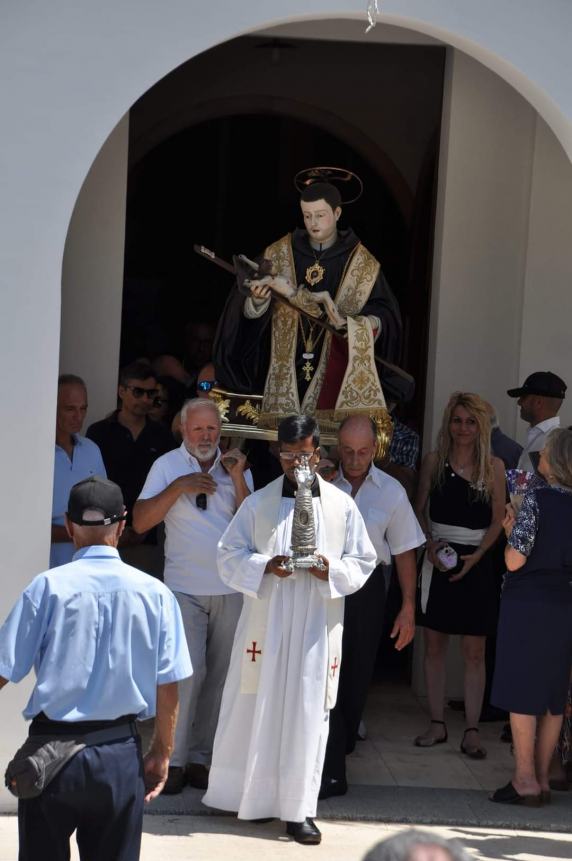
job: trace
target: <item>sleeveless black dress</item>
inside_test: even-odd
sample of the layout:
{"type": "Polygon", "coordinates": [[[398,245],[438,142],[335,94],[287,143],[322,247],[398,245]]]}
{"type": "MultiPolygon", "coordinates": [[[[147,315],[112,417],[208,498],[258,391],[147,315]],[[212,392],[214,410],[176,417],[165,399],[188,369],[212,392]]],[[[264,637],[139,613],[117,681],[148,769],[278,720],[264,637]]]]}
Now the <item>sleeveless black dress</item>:
{"type": "MultiPolygon", "coordinates": [[[[473,553],[477,547],[449,542],[459,556],[458,566],[444,573],[434,566],[426,609],[423,614],[420,604],[420,588],[418,592],[417,625],[450,634],[483,636],[491,633],[495,630],[498,602],[490,550],[461,580],[451,583],[449,578],[460,571],[464,563],[460,560],[461,556],[473,553]]],[[[480,498],[469,482],[453,471],[447,462],[444,483],[432,490],[429,499],[429,515],[432,522],[480,530],[489,528],[492,517],[492,503],[480,498]]]]}

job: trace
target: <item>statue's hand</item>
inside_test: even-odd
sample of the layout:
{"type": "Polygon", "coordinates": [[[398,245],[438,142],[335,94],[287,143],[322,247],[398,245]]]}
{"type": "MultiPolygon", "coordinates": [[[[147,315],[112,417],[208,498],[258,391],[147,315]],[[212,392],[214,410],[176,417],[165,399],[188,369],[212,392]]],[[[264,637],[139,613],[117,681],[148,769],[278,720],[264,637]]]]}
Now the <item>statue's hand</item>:
{"type": "Polygon", "coordinates": [[[312,486],[314,479],[314,473],[309,466],[300,466],[295,469],[295,475],[296,481],[299,487],[304,488],[309,488],[312,486]]]}
{"type": "Polygon", "coordinates": [[[271,276],[267,276],[257,280],[249,280],[247,283],[251,293],[251,297],[255,304],[262,304],[270,298],[271,294],[271,290],[269,284],[272,280],[271,276]]]}
{"type": "Polygon", "coordinates": [[[250,279],[245,283],[251,291],[251,295],[255,302],[260,304],[268,299],[273,292],[287,299],[291,299],[296,294],[297,288],[289,279],[284,276],[278,275],[268,275],[262,278],[250,279]]]}

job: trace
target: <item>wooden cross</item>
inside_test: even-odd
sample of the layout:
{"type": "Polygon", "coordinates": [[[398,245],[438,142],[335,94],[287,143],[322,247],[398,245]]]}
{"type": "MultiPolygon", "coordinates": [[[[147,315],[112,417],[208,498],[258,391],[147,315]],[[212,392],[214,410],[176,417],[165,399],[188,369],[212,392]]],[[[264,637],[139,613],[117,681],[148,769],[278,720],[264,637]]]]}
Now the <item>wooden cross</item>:
{"type": "Polygon", "coordinates": [[[252,648],[246,650],[246,653],[252,655],[251,662],[256,662],[256,656],[257,654],[261,654],[261,650],[257,650],[256,648],[257,642],[253,640],[252,644],[252,648]]]}
{"type": "Polygon", "coordinates": [[[337,669],[339,665],[338,666],[337,659],[337,655],[334,659],[334,662],[332,666],[331,665],[332,675],[335,676],[336,669],[337,669]]]}

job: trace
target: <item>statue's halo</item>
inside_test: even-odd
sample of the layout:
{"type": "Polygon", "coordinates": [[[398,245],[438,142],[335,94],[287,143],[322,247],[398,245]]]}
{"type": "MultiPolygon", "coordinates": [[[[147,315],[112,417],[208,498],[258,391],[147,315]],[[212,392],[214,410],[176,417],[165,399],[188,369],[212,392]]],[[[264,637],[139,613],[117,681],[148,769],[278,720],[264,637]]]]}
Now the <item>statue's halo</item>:
{"type": "Polygon", "coordinates": [[[343,204],[347,205],[357,201],[361,197],[363,190],[363,182],[357,174],[344,168],[323,166],[316,166],[299,171],[294,178],[294,184],[299,193],[309,186],[317,182],[328,182],[337,187],[341,195],[343,204]]]}

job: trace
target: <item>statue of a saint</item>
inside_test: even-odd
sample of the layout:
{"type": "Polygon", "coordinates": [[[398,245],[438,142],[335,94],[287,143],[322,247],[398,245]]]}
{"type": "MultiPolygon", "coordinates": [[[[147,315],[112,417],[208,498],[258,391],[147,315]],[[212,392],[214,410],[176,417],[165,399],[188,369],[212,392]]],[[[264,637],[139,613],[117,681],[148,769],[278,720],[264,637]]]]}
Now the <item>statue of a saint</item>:
{"type": "Polygon", "coordinates": [[[373,352],[392,363],[398,362],[401,343],[401,319],[398,304],[381,271],[379,263],[361,243],[352,229],[337,230],[342,210],[342,200],[339,189],[331,182],[302,179],[300,204],[305,227],[283,237],[268,247],[258,261],[261,265],[260,274],[243,281],[250,295],[236,289],[228,299],[215,342],[214,359],[219,387],[232,392],[263,395],[259,426],[273,428],[286,415],[304,413],[315,415],[323,428],[330,422],[338,422],[348,414],[363,411],[373,415],[385,411],[385,401],[373,352]],[[313,317],[332,322],[344,337],[339,337],[321,327],[293,307],[271,300],[274,288],[283,295],[299,290],[298,300],[313,317]],[[325,293],[329,307],[316,305],[311,298],[325,293]]]}

